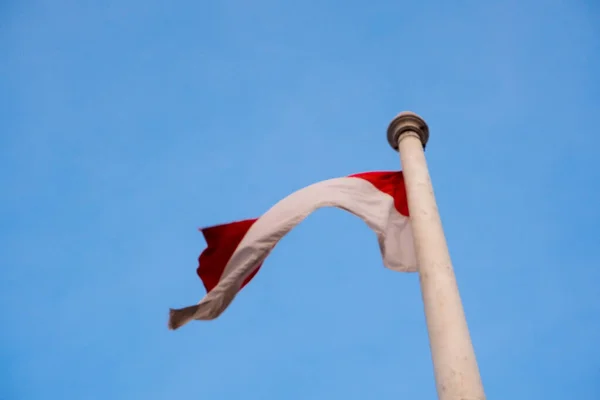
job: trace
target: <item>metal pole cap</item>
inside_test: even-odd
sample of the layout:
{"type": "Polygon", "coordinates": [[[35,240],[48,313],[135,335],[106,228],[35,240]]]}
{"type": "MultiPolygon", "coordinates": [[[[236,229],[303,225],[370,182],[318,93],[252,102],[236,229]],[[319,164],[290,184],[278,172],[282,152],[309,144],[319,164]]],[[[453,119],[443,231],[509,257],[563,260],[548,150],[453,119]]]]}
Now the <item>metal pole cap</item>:
{"type": "Polygon", "coordinates": [[[402,134],[409,131],[414,132],[418,134],[424,149],[429,139],[429,129],[425,121],[421,117],[414,113],[409,111],[405,111],[397,115],[391,122],[387,131],[387,138],[390,145],[394,150],[398,151],[399,140],[402,134]]]}

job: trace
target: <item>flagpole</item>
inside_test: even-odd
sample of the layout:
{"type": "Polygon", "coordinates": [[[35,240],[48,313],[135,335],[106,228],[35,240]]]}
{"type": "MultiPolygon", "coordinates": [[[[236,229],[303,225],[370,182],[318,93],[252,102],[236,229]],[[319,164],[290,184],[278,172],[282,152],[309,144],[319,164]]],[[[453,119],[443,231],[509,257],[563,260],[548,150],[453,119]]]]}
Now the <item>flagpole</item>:
{"type": "Polygon", "coordinates": [[[405,181],[410,217],[419,269],[419,276],[438,396],[439,400],[484,400],[485,396],[466,320],[433,191],[424,152],[424,148],[429,138],[429,128],[422,118],[411,112],[402,112],[390,123],[387,134],[389,144],[399,152],[405,181]]]}

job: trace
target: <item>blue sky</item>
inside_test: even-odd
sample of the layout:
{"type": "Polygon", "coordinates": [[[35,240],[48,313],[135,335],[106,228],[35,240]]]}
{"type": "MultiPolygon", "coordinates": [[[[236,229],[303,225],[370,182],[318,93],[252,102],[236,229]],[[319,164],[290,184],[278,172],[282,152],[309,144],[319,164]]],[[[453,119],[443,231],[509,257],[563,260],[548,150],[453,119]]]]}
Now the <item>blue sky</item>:
{"type": "Polygon", "coordinates": [[[338,210],[319,210],[281,242],[258,275],[219,320],[195,322],[175,332],[166,330],[168,308],[195,303],[205,294],[195,272],[197,256],[205,246],[198,227],[257,216],[290,192],[319,180],[363,171],[399,169],[398,157],[386,144],[385,129],[397,112],[410,109],[424,116],[432,129],[427,156],[486,392],[490,399],[596,399],[600,397],[600,271],[597,253],[600,248],[600,169],[598,165],[600,98],[600,5],[592,1],[440,1],[402,2],[230,0],[169,2],[129,0],[99,2],[3,0],[0,4],[0,239],[2,262],[0,273],[0,396],[1,400],[106,399],[433,399],[435,389],[417,275],[394,273],[383,268],[374,234],[359,220],[338,210]]]}

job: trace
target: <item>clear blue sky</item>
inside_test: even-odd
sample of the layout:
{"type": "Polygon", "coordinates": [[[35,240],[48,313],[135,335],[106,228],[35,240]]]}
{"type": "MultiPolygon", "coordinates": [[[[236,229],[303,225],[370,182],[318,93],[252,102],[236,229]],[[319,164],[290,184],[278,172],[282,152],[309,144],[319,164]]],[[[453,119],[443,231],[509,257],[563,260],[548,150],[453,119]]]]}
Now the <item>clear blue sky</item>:
{"type": "Polygon", "coordinates": [[[34,1],[3,0],[0,4],[0,255],[0,396],[1,400],[174,399],[433,399],[435,389],[417,276],[384,270],[374,234],[359,220],[338,210],[320,210],[282,241],[259,274],[218,321],[193,323],[175,332],[166,330],[168,308],[195,303],[205,294],[195,272],[197,256],[205,246],[198,227],[257,216],[290,192],[319,180],[363,171],[399,169],[398,157],[387,145],[384,129],[397,112],[411,109],[427,119],[432,131],[427,156],[487,395],[491,399],[600,399],[600,262],[600,169],[598,165],[600,101],[600,4],[590,1],[303,1],[34,1]]]}

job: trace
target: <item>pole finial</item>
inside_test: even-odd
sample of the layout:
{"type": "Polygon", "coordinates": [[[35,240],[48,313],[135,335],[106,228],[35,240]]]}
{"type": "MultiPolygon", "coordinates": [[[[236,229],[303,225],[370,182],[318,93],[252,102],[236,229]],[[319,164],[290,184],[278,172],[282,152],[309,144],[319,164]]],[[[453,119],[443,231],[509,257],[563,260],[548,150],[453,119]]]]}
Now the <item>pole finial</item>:
{"type": "Polygon", "coordinates": [[[412,131],[418,134],[424,148],[426,145],[429,138],[429,129],[425,121],[421,117],[414,113],[409,111],[405,111],[397,115],[391,122],[387,131],[387,138],[390,145],[394,150],[398,151],[399,145],[398,147],[399,140],[402,134],[408,131],[412,131]]]}

